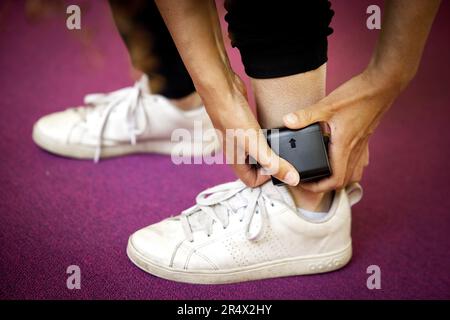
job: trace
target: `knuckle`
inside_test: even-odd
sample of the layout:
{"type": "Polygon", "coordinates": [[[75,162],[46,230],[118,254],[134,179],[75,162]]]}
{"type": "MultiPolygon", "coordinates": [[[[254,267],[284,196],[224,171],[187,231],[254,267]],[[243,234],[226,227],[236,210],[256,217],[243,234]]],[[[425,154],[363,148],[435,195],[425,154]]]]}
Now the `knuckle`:
{"type": "Polygon", "coordinates": [[[341,103],[337,101],[330,101],[332,102],[328,102],[327,106],[327,110],[329,110],[330,114],[332,111],[336,111],[340,109],[341,105],[341,103]]]}
{"type": "Polygon", "coordinates": [[[297,112],[297,115],[301,123],[307,123],[311,122],[312,118],[312,114],[310,110],[308,109],[302,109],[297,112]]]}
{"type": "Polygon", "coordinates": [[[333,111],[328,109],[328,108],[326,109],[322,109],[320,113],[320,117],[325,120],[330,119],[332,117],[333,113],[333,111]]]}

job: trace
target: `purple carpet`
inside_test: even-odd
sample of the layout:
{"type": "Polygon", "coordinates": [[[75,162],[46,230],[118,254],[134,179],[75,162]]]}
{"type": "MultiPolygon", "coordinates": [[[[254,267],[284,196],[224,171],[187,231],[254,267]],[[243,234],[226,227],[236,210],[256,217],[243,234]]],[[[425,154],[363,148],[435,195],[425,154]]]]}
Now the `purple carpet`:
{"type": "MultiPolygon", "coordinates": [[[[85,93],[113,90],[132,83],[129,58],[113,23],[106,1],[78,1],[82,8],[82,31],[68,31],[65,26],[65,6],[52,10],[42,19],[26,16],[24,2],[11,0],[0,2],[0,186],[0,299],[261,299],[387,299],[450,298],[450,142],[448,128],[450,112],[450,66],[448,62],[450,27],[450,2],[444,1],[433,27],[417,77],[397,101],[371,140],[371,163],[364,176],[365,197],[353,210],[354,257],[350,264],[342,270],[330,274],[267,280],[220,286],[180,284],[149,276],[130,263],[125,253],[128,236],[137,229],[176,213],[193,204],[194,196],[206,187],[234,179],[231,170],[225,166],[192,165],[174,166],[168,156],[138,155],[99,162],[69,160],[51,155],[37,148],[31,140],[32,125],[40,116],[80,103],[85,93]],[[81,290],[67,290],[66,285],[66,268],[73,264],[81,267],[81,290]],[[377,264],[381,269],[381,290],[368,290],[366,268],[377,264]]],[[[332,89],[362,69],[370,57],[378,33],[365,27],[367,5],[378,1],[333,1],[335,18],[332,24],[335,31],[330,38],[328,89],[332,89]]],[[[232,50],[233,65],[242,73],[237,53],[232,50]]]]}

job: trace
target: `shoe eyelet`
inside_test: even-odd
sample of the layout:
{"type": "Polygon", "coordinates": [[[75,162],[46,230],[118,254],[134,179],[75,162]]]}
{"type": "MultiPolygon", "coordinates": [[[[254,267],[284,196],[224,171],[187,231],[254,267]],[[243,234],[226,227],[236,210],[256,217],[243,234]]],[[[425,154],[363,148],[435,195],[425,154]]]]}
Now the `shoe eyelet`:
{"type": "Polygon", "coordinates": [[[272,202],[271,205],[273,207],[276,205],[272,202]]]}

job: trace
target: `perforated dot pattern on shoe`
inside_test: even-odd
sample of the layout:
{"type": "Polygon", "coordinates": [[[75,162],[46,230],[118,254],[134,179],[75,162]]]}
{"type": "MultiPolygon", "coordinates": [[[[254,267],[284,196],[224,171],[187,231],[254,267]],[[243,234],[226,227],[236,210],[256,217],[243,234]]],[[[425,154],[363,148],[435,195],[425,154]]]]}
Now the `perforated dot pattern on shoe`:
{"type": "Polygon", "coordinates": [[[331,258],[329,259],[324,261],[320,263],[312,263],[308,266],[310,271],[313,272],[320,272],[337,269],[343,265],[343,260],[339,258],[331,258]]]}
{"type": "Polygon", "coordinates": [[[284,258],[288,256],[285,248],[278,236],[273,231],[270,225],[267,226],[263,235],[259,240],[255,241],[247,239],[243,233],[240,233],[223,241],[224,247],[226,248],[236,265],[240,267],[249,265],[255,263],[260,263],[274,260],[284,258]]]}

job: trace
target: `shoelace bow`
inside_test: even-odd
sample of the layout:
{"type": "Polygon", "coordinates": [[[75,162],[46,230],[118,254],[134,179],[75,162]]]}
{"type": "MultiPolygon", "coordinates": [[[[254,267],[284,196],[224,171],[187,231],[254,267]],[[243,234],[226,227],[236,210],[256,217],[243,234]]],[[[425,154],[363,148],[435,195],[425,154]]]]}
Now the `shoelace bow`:
{"type": "Polygon", "coordinates": [[[261,188],[256,188],[250,189],[241,180],[224,184],[202,191],[196,198],[196,205],[182,212],[181,217],[181,221],[186,238],[193,243],[193,231],[189,219],[194,214],[204,213],[207,218],[203,223],[204,229],[209,237],[211,235],[213,225],[216,221],[220,223],[224,229],[228,227],[230,214],[236,214],[241,207],[246,209],[241,211],[240,221],[244,222],[245,230],[245,234],[248,240],[256,240],[261,237],[268,222],[268,216],[266,208],[266,203],[270,203],[273,207],[273,203],[267,195],[263,194],[261,188]],[[255,214],[261,212],[261,223],[257,231],[254,235],[250,235],[250,228],[255,214]],[[226,210],[226,214],[222,217],[216,213],[217,208],[212,208],[215,206],[223,206],[222,209],[226,210]],[[245,197],[241,194],[245,189],[249,189],[247,196],[245,197]],[[234,198],[235,208],[230,203],[230,198],[234,198]]]}
{"type": "Polygon", "coordinates": [[[99,110],[101,113],[96,136],[98,140],[97,141],[94,158],[94,162],[98,162],[100,158],[101,154],[103,136],[107,121],[112,111],[116,108],[120,107],[127,108],[126,119],[130,136],[130,143],[134,145],[136,142],[136,136],[141,133],[137,129],[137,114],[138,108],[143,106],[142,99],[143,94],[140,83],[136,82],[133,87],[125,88],[106,94],[93,94],[85,97],[85,103],[96,108],[101,105],[106,105],[106,107],[99,110]]]}

